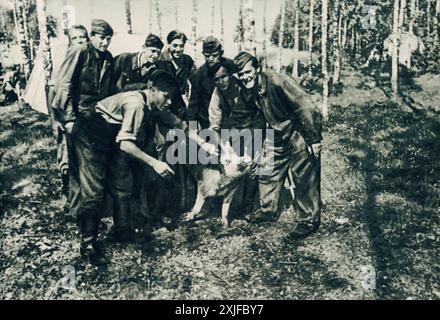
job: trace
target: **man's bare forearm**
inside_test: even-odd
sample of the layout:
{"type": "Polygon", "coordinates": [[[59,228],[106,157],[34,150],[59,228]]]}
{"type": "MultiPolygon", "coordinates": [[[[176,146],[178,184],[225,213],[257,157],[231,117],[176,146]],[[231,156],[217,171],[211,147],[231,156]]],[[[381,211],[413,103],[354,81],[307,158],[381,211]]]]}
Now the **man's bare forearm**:
{"type": "Polygon", "coordinates": [[[136,144],[131,141],[127,140],[125,140],[120,143],[120,149],[124,152],[150,166],[150,167],[154,167],[158,160],[142,151],[136,144]]]}

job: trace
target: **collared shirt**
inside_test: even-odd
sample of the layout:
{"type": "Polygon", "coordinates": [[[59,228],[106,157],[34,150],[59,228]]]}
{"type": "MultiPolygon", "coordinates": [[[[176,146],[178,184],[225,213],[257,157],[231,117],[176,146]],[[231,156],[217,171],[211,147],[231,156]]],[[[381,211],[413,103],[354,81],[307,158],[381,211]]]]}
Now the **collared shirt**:
{"type": "Polygon", "coordinates": [[[114,125],[121,126],[115,138],[115,142],[118,143],[125,140],[130,140],[134,142],[138,141],[140,137],[143,124],[148,123],[152,113],[147,105],[147,102],[141,92],[123,92],[107,98],[97,103],[96,108],[96,112],[103,117],[106,122],[110,125],[114,125]]]}
{"type": "MultiPolygon", "coordinates": [[[[209,116],[208,109],[215,86],[214,80],[215,70],[211,70],[206,63],[193,73],[190,80],[192,87],[188,110],[188,120],[199,121],[203,128],[209,126],[209,116]]],[[[230,70],[234,70],[235,66],[232,60],[222,57],[223,62],[230,65],[230,70]]]]}
{"type": "Polygon", "coordinates": [[[89,111],[95,106],[96,102],[109,96],[114,93],[114,87],[112,82],[113,70],[114,66],[113,62],[113,58],[110,52],[99,53],[90,42],[81,45],[68,48],[66,56],[58,74],[58,78],[56,82],[55,96],[52,103],[57,120],[64,122],[75,121],[78,115],[89,111]]]}
{"type": "Polygon", "coordinates": [[[182,56],[181,63],[177,64],[172,58],[171,54],[169,50],[165,50],[162,54],[157,64],[158,68],[164,70],[173,75],[178,83],[180,91],[182,95],[189,95],[189,79],[191,74],[195,71],[194,62],[192,58],[188,55],[184,54],[182,56]]]}
{"type": "Polygon", "coordinates": [[[258,85],[257,92],[254,91],[249,97],[249,103],[253,99],[257,106],[263,111],[266,121],[283,140],[289,139],[291,135],[294,131],[299,131],[309,145],[320,142],[322,138],[321,132],[322,128],[322,119],[320,111],[318,107],[304,91],[300,87],[296,81],[292,78],[282,74],[270,72],[262,72],[258,80],[258,85]]]}
{"type": "Polygon", "coordinates": [[[232,75],[228,88],[224,91],[220,90],[217,86],[214,90],[209,107],[209,116],[210,128],[215,130],[224,129],[265,129],[265,122],[263,114],[254,103],[248,103],[243,97],[243,93],[244,89],[238,80],[232,75]]]}
{"type": "Polygon", "coordinates": [[[141,65],[140,63],[141,51],[136,53],[123,53],[115,57],[115,68],[113,81],[115,85],[117,92],[133,91],[137,90],[141,90],[145,89],[150,75],[152,71],[156,69],[156,64],[146,65],[141,65]]]}

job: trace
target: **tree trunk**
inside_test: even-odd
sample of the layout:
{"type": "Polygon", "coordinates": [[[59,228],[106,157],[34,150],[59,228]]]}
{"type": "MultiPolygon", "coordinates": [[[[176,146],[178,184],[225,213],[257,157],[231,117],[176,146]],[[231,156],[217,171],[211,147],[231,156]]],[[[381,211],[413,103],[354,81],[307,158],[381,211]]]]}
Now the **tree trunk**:
{"type": "Polygon", "coordinates": [[[220,20],[221,36],[221,41],[223,45],[224,43],[224,16],[223,1],[221,0],[220,3],[220,20]]]}
{"type": "Polygon", "coordinates": [[[402,31],[404,20],[405,20],[406,8],[406,0],[400,0],[400,4],[399,21],[399,27],[402,31]]]}
{"type": "Polygon", "coordinates": [[[334,60],[333,71],[333,85],[337,84],[339,83],[340,71],[340,48],[338,32],[339,12],[339,0],[335,0],[334,5],[332,22],[333,20],[333,31],[332,29],[333,37],[333,56],[334,60]]]}
{"type": "Polygon", "coordinates": [[[25,36],[29,50],[29,55],[31,63],[31,69],[33,64],[35,52],[34,51],[34,43],[32,38],[31,33],[29,22],[29,17],[31,16],[30,11],[30,0],[24,0],[23,3],[23,16],[24,26],[25,36]]]}
{"type": "Polygon", "coordinates": [[[215,1],[217,0],[210,0],[212,1],[211,12],[211,34],[214,34],[215,24],[215,1]]]}
{"type": "Polygon", "coordinates": [[[295,15],[294,36],[293,65],[292,76],[294,79],[298,79],[299,75],[298,74],[298,66],[299,38],[299,11],[298,0],[294,0],[293,6],[294,8],[295,15]]]}
{"type": "Polygon", "coordinates": [[[267,11],[267,0],[263,0],[263,39],[262,43],[263,61],[263,65],[264,69],[267,69],[268,66],[267,61],[267,25],[266,16],[265,12],[267,11]]]}
{"type": "Polygon", "coordinates": [[[193,45],[194,55],[196,55],[197,51],[197,23],[198,5],[198,0],[193,0],[193,14],[191,19],[192,21],[192,36],[191,34],[193,45]]]}
{"type": "Polygon", "coordinates": [[[149,33],[153,33],[153,15],[154,7],[153,0],[149,0],[149,29],[148,27],[149,33]]]}
{"type": "Polygon", "coordinates": [[[175,25],[176,29],[179,29],[179,18],[178,20],[179,14],[179,0],[176,0],[175,3],[175,13],[174,11],[175,17],[175,25]]]}
{"type": "Polygon", "coordinates": [[[398,52],[399,30],[398,26],[399,20],[399,0],[394,0],[393,19],[393,32],[392,55],[392,70],[391,79],[392,91],[395,98],[397,98],[398,92],[398,52]]]}
{"type": "Polygon", "coordinates": [[[255,38],[254,40],[255,34],[255,22],[254,17],[253,0],[245,0],[243,8],[243,26],[244,50],[254,55],[256,55],[255,38]]]}
{"type": "Polygon", "coordinates": [[[162,37],[162,29],[161,16],[162,16],[159,5],[159,0],[155,0],[155,7],[157,20],[158,30],[158,35],[161,39],[162,37]]]}
{"type": "Polygon", "coordinates": [[[325,120],[328,118],[328,93],[329,89],[328,87],[329,81],[329,77],[327,67],[327,44],[328,22],[328,17],[327,19],[328,11],[328,0],[322,0],[322,18],[321,22],[322,26],[322,64],[323,86],[323,97],[322,114],[325,120]]]}
{"type": "Polygon", "coordinates": [[[427,34],[426,36],[427,40],[428,45],[430,42],[430,37],[431,31],[430,27],[431,21],[431,0],[428,0],[427,3],[427,28],[426,26],[427,34]]]}
{"type": "Polygon", "coordinates": [[[344,20],[343,29],[341,44],[343,49],[347,48],[346,47],[347,40],[348,22],[348,18],[345,16],[343,20],[344,20]]]}
{"type": "Polygon", "coordinates": [[[314,5],[314,0],[310,0],[310,4],[309,21],[309,35],[308,40],[309,60],[309,78],[312,79],[313,75],[312,69],[313,63],[313,35],[314,5]]]}
{"type": "Polygon", "coordinates": [[[410,5],[410,11],[409,28],[409,33],[414,33],[414,24],[417,17],[416,7],[415,9],[416,2],[415,0],[411,0],[410,5]]]}
{"type": "Polygon", "coordinates": [[[440,13],[440,0],[438,0],[436,1],[435,18],[435,26],[434,30],[435,34],[434,33],[435,38],[435,42],[438,46],[439,39],[439,35],[440,13]]]}
{"type": "Polygon", "coordinates": [[[52,58],[51,54],[50,43],[48,35],[48,26],[46,12],[46,0],[36,0],[36,7],[38,22],[38,28],[40,36],[40,48],[43,55],[44,81],[45,79],[44,85],[47,108],[52,124],[54,120],[52,107],[49,102],[49,86],[52,74],[52,58]]]}
{"type": "Polygon", "coordinates": [[[132,34],[133,33],[132,29],[131,12],[131,5],[130,0],[125,0],[125,10],[126,16],[127,30],[128,34],[132,34]]]}
{"type": "Polygon", "coordinates": [[[278,72],[280,72],[282,68],[282,63],[284,35],[284,28],[285,14],[285,10],[286,4],[285,0],[281,0],[281,12],[280,21],[279,36],[279,40],[278,44],[279,48],[279,59],[278,72]]]}
{"type": "Polygon", "coordinates": [[[29,77],[31,68],[31,64],[29,52],[29,48],[26,40],[25,33],[25,25],[23,17],[23,0],[14,0],[14,12],[16,20],[16,33],[17,41],[20,47],[23,62],[22,66],[23,72],[27,80],[29,77]]]}

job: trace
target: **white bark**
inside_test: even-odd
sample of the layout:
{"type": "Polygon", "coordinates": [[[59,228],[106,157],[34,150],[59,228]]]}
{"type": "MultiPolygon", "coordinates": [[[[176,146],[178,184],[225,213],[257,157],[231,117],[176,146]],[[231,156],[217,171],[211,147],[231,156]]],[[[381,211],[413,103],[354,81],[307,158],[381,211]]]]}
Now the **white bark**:
{"type": "Polygon", "coordinates": [[[409,28],[409,32],[412,33],[414,32],[414,24],[417,17],[416,5],[416,1],[415,0],[411,0],[410,5],[410,11],[409,28]]]}
{"type": "Polygon", "coordinates": [[[329,118],[328,117],[328,89],[329,79],[327,67],[327,43],[328,21],[327,15],[328,13],[328,0],[322,0],[322,18],[321,22],[322,26],[322,63],[323,85],[323,97],[322,114],[325,119],[329,118]]]}
{"type": "Polygon", "coordinates": [[[48,97],[49,87],[49,82],[51,78],[52,70],[52,60],[50,47],[50,43],[48,35],[48,29],[46,11],[46,0],[36,0],[36,5],[38,21],[38,26],[40,37],[40,47],[43,54],[44,80],[45,78],[45,90],[46,98],[48,97]]]}
{"type": "Polygon", "coordinates": [[[312,74],[313,58],[313,30],[314,10],[314,0],[310,0],[309,25],[309,35],[308,40],[309,60],[309,78],[312,79],[313,73],[312,74]]]}
{"type": "Polygon", "coordinates": [[[333,71],[333,84],[335,84],[339,83],[340,71],[340,48],[338,32],[339,12],[339,0],[335,0],[334,4],[333,13],[333,31],[332,29],[333,36],[333,56],[334,60],[333,71]]]}
{"type": "Polygon", "coordinates": [[[283,53],[282,55],[283,50],[284,32],[285,11],[286,4],[285,0],[281,0],[281,12],[280,21],[279,36],[279,40],[278,44],[279,48],[279,57],[278,72],[280,72],[282,68],[282,59],[283,53]]]}
{"type": "Polygon", "coordinates": [[[262,48],[263,54],[264,68],[267,69],[267,28],[266,13],[265,15],[267,8],[267,0],[263,0],[263,39],[262,48]]]}
{"type": "Polygon", "coordinates": [[[29,53],[29,48],[26,40],[25,33],[25,25],[23,17],[23,0],[14,0],[13,3],[14,16],[16,23],[16,35],[18,44],[19,44],[23,62],[22,66],[26,79],[28,79],[30,74],[31,64],[29,53]]]}
{"type": "Polygon", "coordinates": [[[299,41],[299,11],[298,0],[294,0],[295,23],[294,28],[294,36],[293,65],[292,76],[294,79],[298,79],[298,61],[299,41]]]}
{"type": "Polygon", "coordinates": [[[430,40],[430,36],[431,32],[430,26],[431,22],[431,0],[428,0],[427,3],[427,27],[426,25],[427,33],[427,41],[429,44],[430,40]]]}
{"type": "Polygon", "coordinates": [[[255,22],[254,17],[253,0],[245,0],[243,7],[243,26],[244,50],[256,56],[255,38],[254,40],[255,34],[255,22]]]}
{"type": "Polygon", "coordinates": [[[210,0],[212,1],[211,12],[211,34],[214,34],[215,24],[215,1],[217,0],[210,0]]]}
{"type": "Polygon", "coordinates": [[[224,13],[223,4],[223,0],[220,0],[220,19],[221,37],[221,41],[223,45],[224,43],[224,13]]]}
{"type": "Polygon", "coordinates": [[[131,5],[130,0],[125,0],[125,10],[126,14],[127,32],[128,34],[132,34],[133,33],[132,29],[131,12],[131,5]]]}
{"type": "Polygon", "coordinates": [[[193,14],[191,19],[192,23],[192,31],[191,35],[194,53],[195,56],[197,52],[197,24],[198,6],[198,2],[197,0],[193,0],[193,14]]]}
{"type": "Polygon", "coordinates": [[[400,4],[399,21],[399,28],[403,29],[403,24],[405,19],[406,9],[406,0],[400,0],[400,4]]]}
{"type": "Polygon", "coordinates": [[[398,50],[399,30],[398,26],[399,12],[399,0],[394,0],[393,19],[393,27],[392,60],[392,70],[391,79],[392,91],[395,98],[398,94],[398,50]]]}

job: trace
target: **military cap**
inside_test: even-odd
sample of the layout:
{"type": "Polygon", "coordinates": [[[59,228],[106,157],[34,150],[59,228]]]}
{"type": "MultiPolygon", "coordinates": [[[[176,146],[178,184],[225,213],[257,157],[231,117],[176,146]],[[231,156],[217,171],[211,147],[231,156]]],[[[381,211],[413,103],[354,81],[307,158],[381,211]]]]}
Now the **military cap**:
{"type": "Polygon", "coordinates": [[[247,52],[243,51],[242,50],[234,59],[234,63],[237,68],[238,71],[242,69],[249,61],[254,61],[256,65],[257,66],[258,66],[258,62],[257,58],[247,52]]]}
{"type": "Polygon", "coordinates": [[[217,50],[222,50],[222,46],[219,40],[213,36],[209,36],[203,40],[203,53],[211,53],[216,51],[217,50]]]}
{"type": "Polygon", "coordinates": [[[150,33],[147,37],[144,44],[144,47],[154,47],[160,49],[162,49],[164,45],[162,41],[159,37],[155,35],[150,33]]]}
{"type": "Polygon", "coordinates": [[[187,39],[186,35],[184,33],[177,30],[172,30],[167,36],[167,43],[170,44],[173,40],[177,39],[181,39],[185,44],[187,40],[187,39]]]}
{"type": "Polygon", "coordinates": [[[111,37],[114,33],[114,32],[112,28],[105,20],[99,19],[93,19],[91,23],[91,33],[95,33],[100,34],[107,36],[110,35],[111,37]]]}

